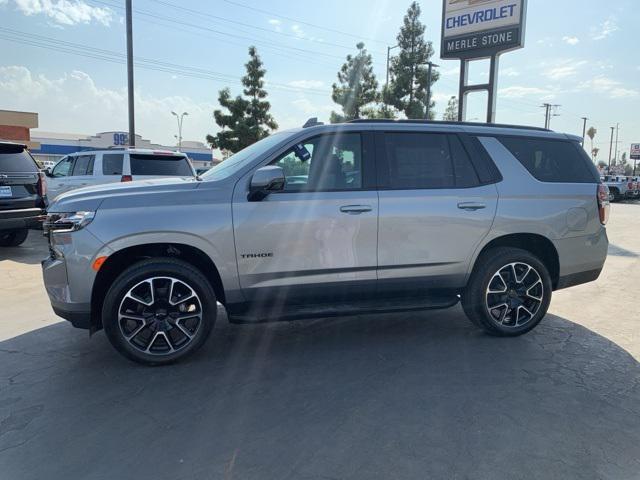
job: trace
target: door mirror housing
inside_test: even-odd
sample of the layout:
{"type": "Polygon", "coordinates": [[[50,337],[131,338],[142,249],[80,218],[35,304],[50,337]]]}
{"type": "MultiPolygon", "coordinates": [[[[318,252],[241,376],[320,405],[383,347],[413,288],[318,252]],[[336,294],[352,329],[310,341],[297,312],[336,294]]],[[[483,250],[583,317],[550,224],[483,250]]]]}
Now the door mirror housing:
{"type": "Polygon", "coordinates": [[[44,171],[44,173],[47,177],[51,177],[53,176],[52,172],[51,167],[47,167],[44,171]]]}
{"type": "Polygon", "coordinates": [[[249,195],[248,197],[249,201],[260,201],[273,192],[283,190],[285,185],[285,177],[283,169],[278,166],[265,166],[255,171],[251,179],[249,195]]]}

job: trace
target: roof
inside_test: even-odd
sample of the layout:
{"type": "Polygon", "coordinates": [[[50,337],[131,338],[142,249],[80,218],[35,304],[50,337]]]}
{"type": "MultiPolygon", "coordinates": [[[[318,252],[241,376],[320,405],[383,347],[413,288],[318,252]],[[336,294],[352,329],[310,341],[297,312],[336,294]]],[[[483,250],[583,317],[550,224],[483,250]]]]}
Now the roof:
{"type": "Polygon", "coordinates": [[[530,130],[548,132],[552,132],[551,130],[541,127],[517,125],[503,124],[491,124],[475,122],[442,121],[426,120],[400,119],[401,120],[387,119],[354,119],[345,123],[370,123],[413,124],[436,125],[445,125],[458,126],[473,127],[488,128],[486,127],[526,130],[530,130]]]}

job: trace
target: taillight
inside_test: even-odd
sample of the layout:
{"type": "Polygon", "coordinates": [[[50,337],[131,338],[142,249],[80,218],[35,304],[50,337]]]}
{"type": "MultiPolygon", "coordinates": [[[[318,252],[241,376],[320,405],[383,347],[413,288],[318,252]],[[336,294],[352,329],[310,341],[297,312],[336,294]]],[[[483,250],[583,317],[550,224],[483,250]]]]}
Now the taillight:
{"type": "Polygon", "coordinates": [[[606,225],[608,221],[609,217],[610,206],[609,197],[609,190],[607,186],[603,184],[599,184],[597,190],[597,199],[599,214],[600,221],[602,225],[606,225]]]}
{"type": "Polygon", "coordinates": [[[132,176],[130,175],[122,175],[121,180],[121,182],[128,182],[132,181],[132,176]]]}
{"type": "Polygon", "coordinates": [[[38,175],[37,188],[37,192],[40,197],[44,197],[46,195],[47,191],[47,184],[45,175],[43,172],[39,172],[38,175]]]}
{"type": "Polygon", "coordinates": [[[633,187],[633,183],[631,182],[629,182],[627,186],[629,190],[631,190],[635,187],[633,187]]]}

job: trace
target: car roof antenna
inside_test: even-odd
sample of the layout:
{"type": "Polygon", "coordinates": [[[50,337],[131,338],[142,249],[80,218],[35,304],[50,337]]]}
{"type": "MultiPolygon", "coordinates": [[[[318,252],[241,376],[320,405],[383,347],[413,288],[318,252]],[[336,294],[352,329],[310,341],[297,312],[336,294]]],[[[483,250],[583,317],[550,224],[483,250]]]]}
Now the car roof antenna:
{"type": "Polygon", "coordinates": [[[303,128],[306,128],[319,125],[323,125],[324,123],[318,121],[317,117],[312,117],[307,120],[303,126],[303,128]]]}

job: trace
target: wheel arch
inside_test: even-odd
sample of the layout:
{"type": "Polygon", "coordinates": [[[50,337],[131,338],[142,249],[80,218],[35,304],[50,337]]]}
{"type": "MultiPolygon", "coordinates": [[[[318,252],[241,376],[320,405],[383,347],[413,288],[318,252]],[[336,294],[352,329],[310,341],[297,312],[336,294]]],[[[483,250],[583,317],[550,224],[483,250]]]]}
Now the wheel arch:
{"type": "Polygon", "coordinates": [[[493,239],[483,246],[474,259],[472,271],[475,269],[479,259],[488,251],[494,248],[501,247],[508,247],[519,248],[527,251],[539,258],[548,270],[551,278],[554,291],[558,285],[560,268],[559,257],[556,247],[550,239],[542,235],[533,233],[515,233],[513,234],[507,234],[493,239]]]}
{"type": "Polygon", "coordinates": [[[205,252],[194,246],[180,243],[166,242],[140,244],[123,248],[109,255],[98,271],[93,285],[91,297],[91,333],[102,328],[101,313],[105,294],[117,276],[134,263],[148,258],[163,257],[180,259],[190,264],[197,269],[207,278],[215,292],[218,301],[225,306],[226,302],[225,291],[220,273],[214,262],[205,252]]]}

